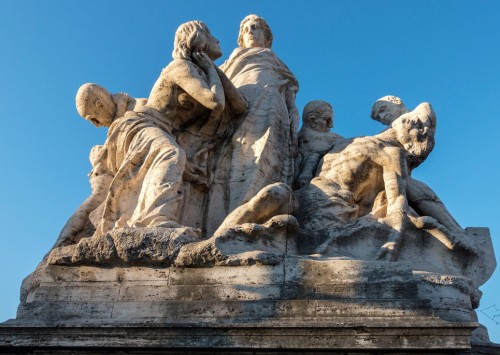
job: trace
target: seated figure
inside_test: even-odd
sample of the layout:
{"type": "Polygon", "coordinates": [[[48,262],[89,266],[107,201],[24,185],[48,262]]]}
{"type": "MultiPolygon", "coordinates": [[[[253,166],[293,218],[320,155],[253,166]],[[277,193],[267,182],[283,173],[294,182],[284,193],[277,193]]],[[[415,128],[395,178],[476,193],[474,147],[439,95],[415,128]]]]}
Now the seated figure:
{"type": "Polygon", "coordinates": [[[321,159],[331,148],[336,141],[343,138],[339,135],[329,131],[333,126],[333,120],[334,114],[332,106],[328,102],[317,100],[308,103],[304,108],[302,118],[303,124],[298,136],[298,149],[299,153],[297,159],[297,175],[295,184],[298,189],[310,181],[315,175],[318,164],[321,159]]]}
{"type": "Polygon", "coordinates": [[[184,195],[183,182],[187,164],[186,153],[176,141],[174,134],[195,123],[199,125],[201,137],[214,135],[219,128],[222,114],[227,106],[237,113],[244,112],[247,102],[212,61],[221,55],[218,41],[211,35],[206,25],[198,21],[191,21],[180,26],[176,33],[173,54],[174,59],[162,72],[151,92],[147,102],[134,100],[123,94],[112,95],[102,88],[92,85],[82,87],[77,96],[77,106],[83,117],[98,126],[109,126],[106,143],[93,154],[93,172],[91,176],[92,184],[96,185],[91,196],[69,221],[56,245],[70,244],[79,240],[73,236],[90,220],[95,230],[93,236],[103,235],[112,230],[127,227],[139,228],[150,227],[178,228],[182,226],[181,215],[181,203],[184,195]]]}
{"type": "Polygon", "coordinates": [[[378,135],[341,140],[334,144],[332,148],[324,157],[318,169],[318,175],[309,183],[295,193],[300,205],[299,218],[302,242],[310,252],[330,256],[343,256],[352,258],[397,260],[402,245],[406,243],[405,238],[419,229],[425,229],[430,237],[436,239],[449,250],[460,249],[475,253],[475,249],[464,231],[447,228],[449,224],[440,223],[443,219],[435,215],[437,202],[431,207],[426,198],[431,192],[421,183],[415,182],[409,175],[412,170],[422,163],[433,149],[436,124],[435,114],[430,104],[422,103],[415,110],[405,113],[392,121],[391,127],[378,135]],[[410,207],[411,203],[418,204],[422,213],[430,212],[430,216],[420,216],[410,207]],[[359,245],[347,246],[364,238],[368,238],[359,245]],[[368,235],[375,235],[371,240],[368,235]],[[306,241],[308,235],[313,237],[306,241]]]}

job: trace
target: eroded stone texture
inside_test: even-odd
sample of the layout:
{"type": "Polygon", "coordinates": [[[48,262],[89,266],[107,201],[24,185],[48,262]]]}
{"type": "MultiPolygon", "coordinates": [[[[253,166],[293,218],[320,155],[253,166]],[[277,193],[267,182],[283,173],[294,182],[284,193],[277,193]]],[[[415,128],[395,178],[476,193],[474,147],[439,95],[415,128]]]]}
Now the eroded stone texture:
{"type": "Polygon", "coordinates": [[[228,215],[220,227],[215,231],[213,236],[207,240],[187,245],[182,248],[176,261],[176,266],[197,267],[220,265],[231,265],[235,266],[256,264],[268,264],[272,265],[279,264],[287,254],[297,255],[296,244],[292,239],[298,227],[297,219],[291,215],[295,211],[296,205],[294,195],[290,187],[283,183],[276,183],[265,187],[254,197],[249,201],[236,209],[228,215]]]}
{"type": "Polygon", "coordinates": [[[348,349],[352,351],[438,349],[458,350],[469,348],[468,335],[477,324],[476,314],[471,310],[471,281],[464,278],[426,273],[414,273],[408,265],[397,263],[287,257],[280,265],[218,266],[207,268],[142,268],[138,267],[116,268],[46,266],[39,269],[31,277],[31,282],[26,281],[17,320],[10,322],[9,327],[0,327],[0,342],[15,338],[18,345],[26,346],[34,343],[32,329],[38,329],[37,346],[97,346],[101,347],[132,346],[136,349],[147,347],[193,349],[217,345],[222,349],[279,349],[283,350],[314,349],[348,349]],[[8,333],[13,328],[16,334],[8,333]]]}
{"type": "Polygon", "coordinates": [[[316,255],[320,258],[331,257],[359,260],[374,260],[381,259],[403,262],[415,270],[431,272],[440,275],[451,275],[465,277],[470,284],[471,304],[475,309],[479,304],[480,294],[478,289],[492,274],[496,265],[488,229],[462,229],[449,213],[441,201],[428,186],[410,176],[412,170],[424,161],[433,148],[436,119],[431,106],[425,102],[412,111],[400,114],[406,110],[400,99],[391,97],[390,104],[396,102],[396,106],[378,108],[385,114],[382,121],[392,125],[389,129],[373,137],[361,137],[337,141],[321,161],[316,177],[307,185],[295,192],[299,203],[298,216],[300,225],[298,241],[300,253],[316,255]]]}
{"type": "Polygon", "coordinates": [[[98,265],[102,266],[135,265],[166,266],[172,265],[181,247],[186,244],[195,242],[201,239],[200,230],[191,228],[176,228],[149,227],[145,228],[130,228],[114,229],[104,234],[99,234],[89,238],[85,238],[74,244],[54,249],[49,255],[47,263],[57,265],[98,265]]]}
{"type": "Polygon", "coordinates": [[[300,208],[299,216],[303,233],[319,234],[326,233],[326,237],[335,239],[349,237],[350,230],[354,231],[350,225],[360,219],[366,224],[379,224],[388,240],[381,247],[379,257],[386,257],[390,260],[396,260],[408,222],[408,203],[406,189],[409,172],[423,161],[432,150],[434,145],[435,117],[434,112],[429,104],[423,103],[412,112],[400,117],[397,122],[393,122],[393,127],[374,137],[361,137],[339,141],[323,158],[317,177],[297,192],[300,208]]]}
{"type": "MultiPolygon", "coordinates": [[[[107,159],[107,150],[103,145],[99,145],[92,148],[90,155],[90,161],[93,168],[89,175],[92,193],[82,204],[69,219],[63,228],[54,246],[56,247],[73,244],[77,243],[80,239],[92,236],[96,229],[97,221],[91,221],[91,213],[100,208],[108,193],[113,177],[111,173],[101,166],[107,159]]],[[[77,109],[80,115],[98,127],[103,125],[108,126],[117,118],[123,117],[126,112],[136,109],[139,109],[146,104],[147,99],[135,99],[124,93],[113,94],[109,93],[106,89],[96,84],[91,83],[82,85],[78,91],[76,98],[76,103],[77,109]]]]}
{"type": "MultiPolygon", "coordinates": [[[[180,26],[176,33],[173,56],[174,60],[162,71],[146,103],[140,107],[128,106],[123,110],[119,110],[115,97],[104,90],[87,90],[88,86],[83,86],[76,97],[80,114],[94,124],[109,126],[108,137],[93,165],[92,181],[105,176],[106,187],[100,188],[92,195],[96,201],[85,211],[95,228],[94,235],[102,235],[113,229],[128,227],[144,227],[157,226],[174,228],[182,223],[182,206],[184,194],[190,199],[193,211],[201,204],[188,186],[208,184],[207,168],[210,164],[210,151],[214,145],[211,141],[216,134],[227,106],[237,115],[246,109],[246,101],[236,90],[229,80],[215,67],[212,61],[221,55],[217,39],[213,38],[205,25],[197,20],[180,26]],[[191,131],[181,134],[185,150],[176,141],[172,131],[183,131],[183,127],[196,121],[196,126],[191,131]],[[197,141],[192,138],[194,129],[197,141]]],[[[189,220],[194,227],[202,228],[202,221],[189,220]]],[[[64,245],[67,233],[63,233],[62,240],[57,245],[64,245]]],[[[203,217],[203,210],[194,215],[203,217]]]]}
{"type": "Polygon", "coordinates": [[[299,188],[310,182],[312,178],[316,175],[318,164],[322,157],[332,148],[333,144],[343,138],[339,135],[330,131],[333,126],[333,109],[331,105],[324,101],[315,100],[308,103],[304,108],[302,119],[302,127],[298,134],[299,146],[299,152],[296,163],[297,169],[297,175],[295,183],[295,187],[299,188]]]}
{"type": "Polygon", "coordinates": [[[297,149],[297,135],[299,116],[294,100],[298,90],[298,81],[289,69],[271,49],[273,37],[269,27],[264,19],[254,15],[249,15],[241,22],[238,43],[240,48],[236,48],[221,68],[228,77],[247,99],[249,103],[248,109],[232,136],[221,149],[217,164],[213,183],[210,190],[210,200],[207,213],[208,217],[207,230],[209,236],[217,229],[227,215],[238,207],[247,202],[268,184],[282,182],[291,185],[294,177],[294,159],[297,149]]]}
{"type": "Polygon", "coordinates": [[[0,328],[0,350],[13,344],[30,348],[126,347],[135,351],[150,347],[162,349],[200,349],[210,347],[233,350],[251,349],[280,350],[342,349],[359,353],[374,351],[457,351],[469,348],[471,339],[487,349],[487,334],[480,329],[470,333],[478,325],[475,311],[482,296],[478,288],[490,277],[496,265],[488,229],[460,227],[430,187],[410,175],[433,150],[436,120],[431,104],[423,103],[410,112],[397,96],[384,96],[373,105],[371,117],[390,127],[378,135],[346,139],[333,132],[333,108],[327,101],[312,101],[304,108],[302,129],[298,134],[297,79],[271,49],[273,35],[265,20],[251,14],[241,22],[237,48],[220,69],[212,61],[221,56],[219,45],[204,23],[195,20],[181,25],[175,35],[173,61],[162,71],[147,99],[135,99],[124,93],[112,94],[96,84],[83,84],[77,95],[78,113],[95,125],[110,127],[105,145],[94,147],[90,155],[92,194],[66,223],[54,247],[34,273],[24,280],[17,319],[0,328]]]}

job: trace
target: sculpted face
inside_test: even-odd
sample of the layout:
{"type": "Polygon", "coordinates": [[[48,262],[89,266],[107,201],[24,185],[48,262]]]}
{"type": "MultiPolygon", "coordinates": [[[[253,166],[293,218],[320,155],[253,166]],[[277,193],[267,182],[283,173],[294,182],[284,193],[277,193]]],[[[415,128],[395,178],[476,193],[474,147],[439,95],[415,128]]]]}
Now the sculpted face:
{"type": "Polygon", "coordinates": [[[255,48],[259,47],[266,48],[266,43],[265,32],[261,25],[255,20],[250,20],[245,23],[242,29],[242,33],[243,45],[244,48],[255,48]]]}
{"type": "Polygon", "coordinates": [[[86,109],[84,113],[84,118],[90,122],[97,127],[105,126],[108,127],[110,126],[114,119],[114,113],[108,110],[100,99],[96,99],[93,105],[86,109]]]}
{"type": "Polygon", "coordinates": [[[221,57],[222,55],[219,42],[214,36],[213,37],[207,28],[206,30],[207,42],[208,44],[206,49],[205,52],[208,56],[210,59],[215,60],[221,57]]]}
{"type": "Polygon", "coordinates": [[[393,121],[403,114],[409,112],[409,111],[403,103],[400,98],[393,96],[385,96],[385,97],[378,99],[372,108],[371,114],[371,118],[384,124],[390,126],[393,121]]]}
{"type": "Polygon", "coordinates": [[[413,111],[403,115],[392,124],[397,133],[397,138],[407,152],[407,160],[410,168],[412,169],[418,166],[425,160],[432,150],[434,146],[435,140],[434,141],[436,123],[434,113],[429,104],[422,104],[413,111]]]}
{"type": "Polygon", "coordinates": [[[333,126],[333,112],[329,107],[324,110],[320,112],[316,113],[310,114],[309,119],[310,123],[310,127],[317,131],[322,132],[328,132],[333,126]]]}
{"type": "Polygon", "coordinates": [[[110,126],[114,119],[116,111],[116,105],[113,101],[111,94],[104,88],[94,83],[88,83],[81,86],[78,91],[76,97],[76,106],[80,115],[97,127],[106,126],[110,126]]]}

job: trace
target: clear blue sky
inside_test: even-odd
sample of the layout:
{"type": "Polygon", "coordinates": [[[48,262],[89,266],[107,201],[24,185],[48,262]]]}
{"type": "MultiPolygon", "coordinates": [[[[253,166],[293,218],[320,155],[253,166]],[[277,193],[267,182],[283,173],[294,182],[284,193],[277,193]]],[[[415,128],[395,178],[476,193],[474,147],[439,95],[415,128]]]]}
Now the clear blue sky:
{"type": "MultiPolygon", "coordinates": [[[[423,101],[431,102],[437,112],[438,126],[435,151],[413,174],[433,188],[462,226],[489,226],[496,250],[500,256],[499,180],[500,84],[500,1],[370,1],[139,1],[86,0],[80,1],[1,0],[0,5],[0,95],[1,111],[0,150],[3,154],[0,182],[0,234],[2,255],[0,259],[0,321],[15,317],[21,280],[30,273],[55,241],[66,220],[90,192],[87,174],[90,169],[88,157],[91,146],[104,143],[106,130],[96,128],[78,116],[73,102],[78,86],[86,82],[97,82],[113,92],[123,91],[137,97],[146,97],[161,70],[171,59],[174,32],[180,23],[196,19],[204,21],[219,40],[224,54],[219,63],[226,59],[236,44],[239,23],[244,16],[254,13],[266,18],[273,30],[275,39],[273,49],[295,74],[301,84],[296,103],[300,111],[309,100],[320,99],[333,103],[335,111],[335,131],[347,137],[376,134],[384,127],[369,118],[370,108],[377,98],[390,94],[400,96],[411,109],[423,101]]],[[[500,304],[500,270],[481,288],[484,293],[480,309],[500,304]]],[[[481,320],[488,328],[492,339],[500,343],[500,327],[481,314],[481,320]]],[[[490,316],[500,312],[489,308],[490,316]]]]}

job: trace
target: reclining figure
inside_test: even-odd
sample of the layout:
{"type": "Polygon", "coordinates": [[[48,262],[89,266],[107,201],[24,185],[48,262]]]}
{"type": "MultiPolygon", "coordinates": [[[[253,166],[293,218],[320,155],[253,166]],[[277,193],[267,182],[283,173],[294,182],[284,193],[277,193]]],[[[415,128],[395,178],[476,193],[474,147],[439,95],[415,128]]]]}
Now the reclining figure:
{"type": "Polygon", "coordinates": [[[330,256],[342,256],[360,258],[366,257],[396,261],[406,235],[419,229],[431,230],[430,234],[448,249],[453,250],[457,248],[475,253],[475,248],[468,240],[466,232],[458,226],[432,191],[426,185],[411,178],[410,172],[423,162],[433,149],[436,124],[436,116],[430,104],[422,103],[413,111],[404,113],[391,122],[391,127],[378,135],[341,140],[336,142],[320,163],[317,175],[310,183],[296,192],[300,207],[299,219],[301,244],[306,246],[309,252],[330,256]],[[357,235],[365,237],[371,233],[377,236],[361,249],[359,245],[341,251],[342,240],[351,239],[357,235]],[[345,255],[346,250],[352,250],[353,254],[345,255]],[[386,240],[379,244],[380,239],[386,240]]]}

